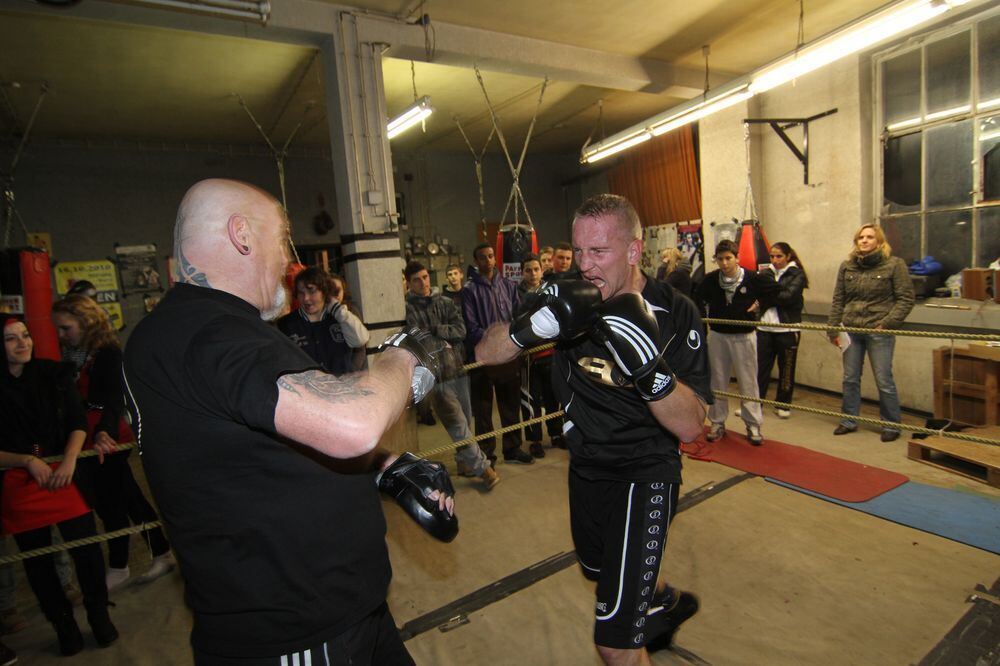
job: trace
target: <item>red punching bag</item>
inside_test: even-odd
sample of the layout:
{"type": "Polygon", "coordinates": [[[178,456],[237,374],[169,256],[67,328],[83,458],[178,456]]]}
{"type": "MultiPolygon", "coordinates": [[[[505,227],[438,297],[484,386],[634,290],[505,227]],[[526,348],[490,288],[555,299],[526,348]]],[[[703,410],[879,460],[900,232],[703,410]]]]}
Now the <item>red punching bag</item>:
{"type": "Polygon", "coordinates": [[[746,270],[756,272],[770,262],[769,253],[770,248],[759,222],[755,220],[743,220],[737,234],[738,256],[739,264],[746,270]]]}
{"type": "Polygon", "coordinates": [[[295,279],[306,267],[302,263],[290,262],[286,269],[286,287],[290,296],[290,307],[291,311],[297,310],[300,305],[297,299],[297,295],[295,287],[295,279]]]}
{"type": "Polygon", "coordinates": [[[34,342],[34,358],[61,360],[61,355],[57,332],[51,320],[51,309],[53,302],[53,294],[49,256],[46,252],[32,248],[19,250],[19,262],[22,294],[24,302],[24,320],[34,342]]]}
{"type": "Polygon", "coordinates": [[[504,277],[517,281],[521,280],[521,263],[529,253],[538,254],[538,248],[537,238],[534,228],[527,225],[517,224],[508,224],[500,227],[497,236],[496,259],[497,267],[504,277]]]}

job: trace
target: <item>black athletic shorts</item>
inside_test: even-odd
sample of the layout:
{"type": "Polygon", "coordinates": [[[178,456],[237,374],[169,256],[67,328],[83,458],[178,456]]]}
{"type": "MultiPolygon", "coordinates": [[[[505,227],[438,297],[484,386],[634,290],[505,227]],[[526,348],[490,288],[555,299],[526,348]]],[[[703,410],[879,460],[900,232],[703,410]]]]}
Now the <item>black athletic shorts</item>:
{"type": "Polygon", "coordinates": [[[194,650],[195,666],[394,666],[411,666],[415,663],[405,647],[387,604],[382,604],[379,608],[338,636],[321,644],[282,656],[251,658],[229,658],[210,655],[194,650]]]}
{"type": "Polygon", "coordinates": [[[569,476],[569,492],[572,534],[578,558],[585,576],[597,581],[594,638],[596,645],[621,649],[636,649],[642,647],[651,636],[645,631],[646,617],[655,588],[668,528],[676,509],[680,484],[663,482],[594,481],[585,479],[571,470],[569,476]]]}

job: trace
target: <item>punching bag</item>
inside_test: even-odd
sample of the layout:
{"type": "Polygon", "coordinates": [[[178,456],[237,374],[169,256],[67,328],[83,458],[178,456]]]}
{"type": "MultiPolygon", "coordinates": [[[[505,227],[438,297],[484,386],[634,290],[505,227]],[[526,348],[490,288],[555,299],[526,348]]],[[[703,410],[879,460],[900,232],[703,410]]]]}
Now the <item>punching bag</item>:
{"type": "Polygon", "coordinates": [[[503,276],[517,282],[521,280],[521,263],[528,254],[538,254],[537,238],[534,228],[524,224],[508,224],[500,227],[497,236],[496,258],[497,266],[503,276]]]}
{"type": "Polygon", "coordinates": [[[7,296],[21,296],[22,312],[11,313],[21,315],[32,337],[34,345],[34,357],[55,360],[60,360],[61,356],[57,333],[51,319],[51,309],[53,302],[53,291],[49,255],[44,251],[34,248],[17,248],[4,251],[0,291],[7,296]]]}
{"type": "Polygon", "coordinates": [[[298,309],[300,305],[297,298],[297,293],[295,287],[295,279],[306,267],[302,263],[290,262],[286,269],[286,287],[289,293],[290,312],[298,309]]]}
{"type": "Polygon", "coordinates": [[[759,222],[755,220],[743,220],[736,237],[739,265],[746,270],[756,272],[770,263],[769,252],[770,248],[759,222]]]}

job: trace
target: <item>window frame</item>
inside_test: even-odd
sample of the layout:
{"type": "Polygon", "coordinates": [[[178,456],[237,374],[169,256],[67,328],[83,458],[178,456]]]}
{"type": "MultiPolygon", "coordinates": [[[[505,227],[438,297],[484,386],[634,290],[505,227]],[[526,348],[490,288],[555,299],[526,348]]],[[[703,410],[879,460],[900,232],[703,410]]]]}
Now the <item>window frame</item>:
{"type": "Polygon", "coordinates": [[[984,200],[985,188],[980,142],[981,120],[994,116],[1000,117],[1000,103],[979,109],[983,102],[980,98],[979,28],[982,23],[1000,17],[1000,7],[995,7],[946,26],[936,28],[910,38],[901,43],[873,54],[871,58],[873,103],[872,142],[875,187],[871,189],[876,220],[882,227],[889,220],[919,216],[919,260],[928,254],[928,218],[935,213],[970,212],[972,230],[967,267],[985,267],[976,265],[980,252],[980,211],[1000,206],[1000,199],[984,200]],[[971,162],[972,189],[967,205],[929,206],[927,202],[928,148],[928,130],[972,119],[971,162]],[[927,48],[931,45],[964,32],[969,32],[970,66],[970,95],[967,110],[927,120],[927,48]],[[916,133],[921,135],[920,182],[920,204],[915,210],[888,212],[885,197],[885,152],[889,139],[916,133]],[[883,93],[883,64],[892,59],[915,51],[920,52],[919,121],[889,130],[885,123],[885,107],[883,93]]]}

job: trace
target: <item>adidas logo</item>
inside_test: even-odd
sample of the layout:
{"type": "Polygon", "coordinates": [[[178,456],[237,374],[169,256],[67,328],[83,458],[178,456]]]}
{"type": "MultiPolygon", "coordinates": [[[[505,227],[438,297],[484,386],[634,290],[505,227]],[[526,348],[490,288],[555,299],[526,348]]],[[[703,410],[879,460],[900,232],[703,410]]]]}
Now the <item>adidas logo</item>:
{"type": "Polygon", "coordinates": [[[655,394],[660,393],[670,385],[671,377],[658,372],[654,376],[654,380],[652,388],[652,393],[655,394]]]}

